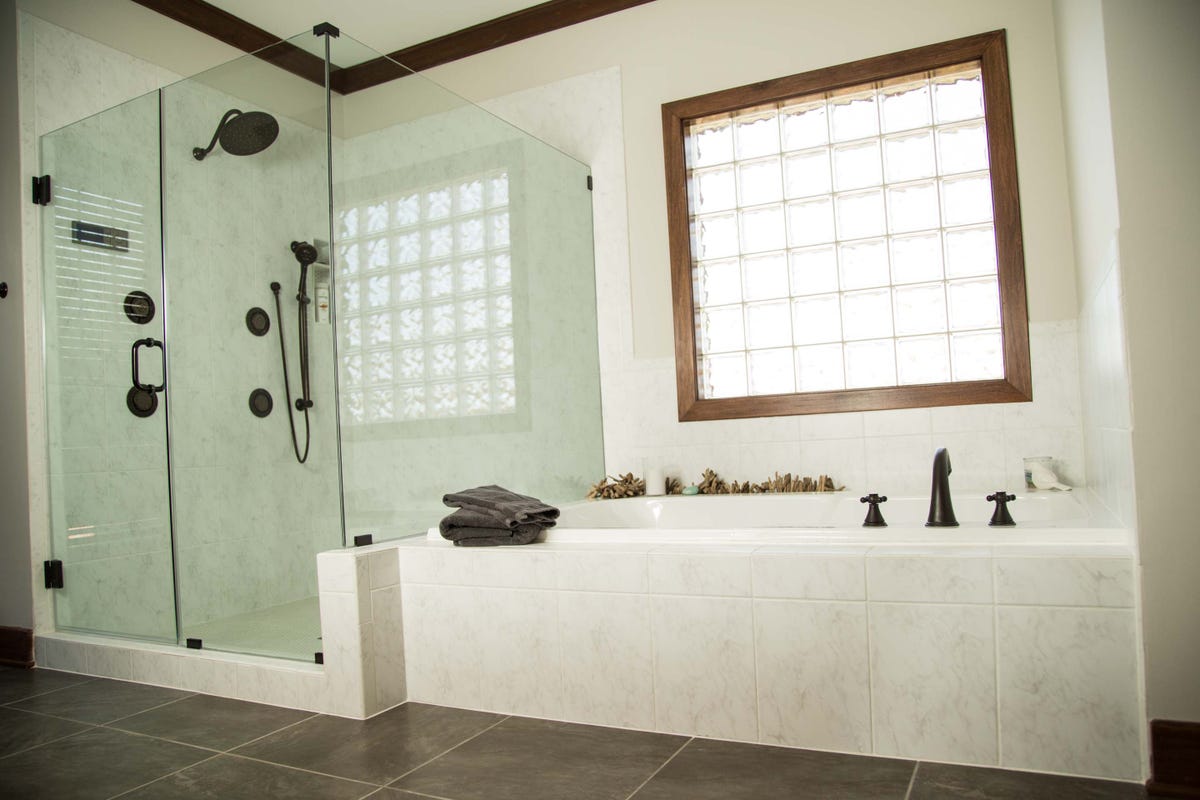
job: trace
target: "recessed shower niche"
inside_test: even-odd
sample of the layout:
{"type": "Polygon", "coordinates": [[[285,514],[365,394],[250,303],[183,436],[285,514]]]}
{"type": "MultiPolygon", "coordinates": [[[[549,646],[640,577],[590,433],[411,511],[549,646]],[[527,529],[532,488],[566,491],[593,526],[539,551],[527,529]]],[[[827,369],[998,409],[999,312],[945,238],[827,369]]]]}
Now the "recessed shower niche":
{"type": "Polygon", "coordinates": [[[470,485],[507,482],[556,503],[577,499],[603,470],[588,166],[396,64],[397,80],[348,95],[338,93],[338,71],[383,57],[346,36],[305,33],[52,132],[41,138],[41,172],[54,178],[54,200],[42,210],[52,558],[63,563],[64,587],[54,590],[56,628],[306,660],[322,650],[314,556],[370,532],[376,541],[419,533],[442,516],[441,495],[470,485]],[[298,259],[293,244],[332,243],[307,265],[298,259]],[[250,403],[256,389],[274,403],[250,403]]]}

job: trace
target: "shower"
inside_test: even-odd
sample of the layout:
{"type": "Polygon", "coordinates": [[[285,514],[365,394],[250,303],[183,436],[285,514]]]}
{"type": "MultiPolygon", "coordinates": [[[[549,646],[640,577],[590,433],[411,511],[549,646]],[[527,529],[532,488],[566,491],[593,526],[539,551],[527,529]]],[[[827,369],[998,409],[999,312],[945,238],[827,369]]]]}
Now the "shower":
{"type": "Polygon", "coordinates": [[[223,115],[207,148],[194,147],[192,152],[195,160],[203,160],[213,149],[219,141],[223,150],[232,155],[243,156],[255,154],[264,150],[274,142],[280,132],[277,120],[268,113],[259,111],[243,112],[238,109],[231,109],[223,115]]]}
{"type": "Polygon", "coordinates": [[[301,271],[297,295],[300,372],[300,397],[294,401],[294,410],[304,413],[304,445],[301,451],[294,418],[287,361],[286,347],[282,321],[282,302],[280,297],[281,285],[277,282],[271,282],[270,287],[275,299],[277,314],[281,357],[283,368],[287,408],[294,452],[299,463],[304,464],[308,457],[311,435],[311,430],[308,410],[314,405],[310,397],[308,306],[310,299],[307,294],[308,269],[318,258],[318,249],[308,242],[292,241],[291,249],[300,266],[301,271]]]}

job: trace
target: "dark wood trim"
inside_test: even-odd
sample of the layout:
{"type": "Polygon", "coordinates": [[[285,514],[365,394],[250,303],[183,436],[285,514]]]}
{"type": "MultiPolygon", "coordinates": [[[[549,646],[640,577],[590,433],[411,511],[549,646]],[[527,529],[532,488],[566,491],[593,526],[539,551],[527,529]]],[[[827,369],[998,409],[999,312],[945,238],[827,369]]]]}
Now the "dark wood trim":
{"type": "Polygon", "coordinates": [[[271,33],[202,0],[132,0],[134,2],[274,65],[323,87],[324,83],[324,62],[322,58],[307,52],[271,33]]]}
{"type": "Polygon", "coordinates": [[[344,94],[355,92],[407,75],[583,22],[653,1],[649,0],[551,0],[446,35],[395,51],[383,57],[339,70],[337,81],[338,90],[344,94]]]}
{"type": "Polygon", "coordinates": [[[1152,778],[1147,783],[1147,794],[1157,797],[1200,798],[1200,722],[1161,720],[1151,720],[1150,733],[1152,778]]]}
{"type": "Polygon", "coordinates": [[[0,626],[0,664],[24,668],[30,668],[34,666],[33,651],[33,634],[30,629],[0,626]]]}
{"type": "MultiPolygon", "coordinates": [[[[331,90],[343,95],[362,90],[423,70],[653,1],[649,0],[551,0],[352,66],[333,70],[330,76],[331,90]]],[[[132,0],[143,6],[320,85],[324,85],[323,60],[242,19],[202,0],[132,0]]]]}
{"type": "Polygon", "coordinates": [[[662,119],[675,346],[678,419],[684,421],[1025,401],[1032,399],[1024,262],[1013,126],[1004,30],[997,31],[720,91],[662,105],[662,119]],[[687,184],[685,126],[693,120],[755,106],[776,103],[798,97],[979,60],[983,75],[997,250],[1005,377],[1001,380],[700,400],[697,358],[693,265],[687,184]]]}

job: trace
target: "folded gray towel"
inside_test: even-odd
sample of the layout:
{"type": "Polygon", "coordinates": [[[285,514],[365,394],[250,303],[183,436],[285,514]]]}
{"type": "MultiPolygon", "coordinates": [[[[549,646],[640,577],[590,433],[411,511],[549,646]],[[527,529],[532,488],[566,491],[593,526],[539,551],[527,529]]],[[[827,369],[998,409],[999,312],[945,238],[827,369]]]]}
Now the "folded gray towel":
{"type": "Polygon", "coordinates": [[[515,493],[496,485],[478,487],[444,495],[443,502],[446,506],[455,507],[480,515],[474,525],[480,527],[506,528],[511,530],[526,524],[535,524],[543,528],[555,526],[559,510],[535,498],[515,493]]]}
{"type": "Polygon", "coordinates": [[[526,545],[534,542],[545,528],[534,524],[521,525],[514,529],[480,528],[463,527],[457,528],[452,528],[450,534],[442,532],[446,538],[453,541],[456,546],[474,547],[489,546],[526,545]]]}
{"type": "Polygon", "coordinates": [[[461,546],[516,545],[532,543],[544,527],[536,523],[523,523],[512,528],[506,527],[497,527],[489,515],[468,509],[459,509],[440,521],[439,529],[443,537],[461,546]]]}

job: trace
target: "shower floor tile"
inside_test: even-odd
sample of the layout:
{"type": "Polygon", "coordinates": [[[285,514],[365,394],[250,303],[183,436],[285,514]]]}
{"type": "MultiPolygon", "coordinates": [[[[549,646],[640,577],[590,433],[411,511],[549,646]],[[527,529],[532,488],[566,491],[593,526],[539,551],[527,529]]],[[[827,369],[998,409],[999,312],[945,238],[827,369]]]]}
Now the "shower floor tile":
{"type": "Polygon", "coordinates": [[[557,800],[568,797],[579,800],[625,800],[689,740],[685,737],[515,717],[511,717],[397,781],[393,787],[438,797],[453,797],[457,800],[557,800]]]}
{"type": "Polygon", "coordinates": [[[122,681],[99,678],[55,691],[37,695],[11,705],[12,708],[35,712],[87,723],[99,724],[109,722],[191,696],[186,692],[122,681]]]}
{"type": "Polygon", "coordinates": [[[1133,784],[985,768],[942,764],[922,763],[918,768],[909,800],[1061,800],[1068,797],[1074,800],[1137,800],[1146,796],[1143,788],[1133,784]]]}
{"type": "Polygon", "coordinates": [[[503,719],[500,715],[410,703],[363,721],[358,721],[326,716],[319,716],[236,750],[236,754],[317,771],[322,773],[380,784],[388,783],[455,747],[503,719]]]}
{"type": "Polygon", "coordinates": [[[213,756],[211,751],[121,732],[106,728],[92,728],[81,733],[0,759],[0,798],[54,798],[58,800],[104,800],[213,756]]]}
{"type": "Polygon", "coordinates": [[[902,760],[831,753],[702,739],[693,739],[632,797],[636,800],[759,800],[763,798],[836,798],[840,800],[905,800],[916,762],[902,760]]]}
{"type": "Polygon", "coordinates": [[[0,667],[0,688],[10,700],[0,704],[0,798],[52,798],[66,800],[167,800],[305,798],[402,800],[786,800],[1143,800],[1145,789],[1137,784],[754,745],[549,721],[409,703],[362,722],[112,680],[86,678],[43,670],[25,671],[0,667]]]}
{"type": "Polygon", "coordinates": [[[247,653],[297,660],[311,661],[315,653],[322,650],[318,598],[314,596],[288,603],[265,608],[200,624],[184,626],[184,637],[203,639],[205,649],[247,653]]]}
{"type": "Polygon", "coordinates": [[[312,717],[312,713],[205,695],[196,695],[191,697],[114,722],[111,727],[136,733],[219,750],[228,750],[312,717]]]}
{"type": "Polygon", "coordinates": [[[129,800],[187,800],[191,798],[219,798],[223,800],[263,800],[267,798],[320,798],[324,800],[357,800],[373,789],[372,785],[232,756],[222,755],[160,779],[122,797],[129,800]]]}
{"type": "Polygon", "coordinates": [[[5,704],[94,680],[92,677],[45,669],[32,669],[0,668],[0,704],[5,704]]]}
{"type": "Polygon", "coordinates": [[[90,726],[84,724],[45,715],[8,708],[0,708],[0,757],[8,755],[75,734],[87,730],[90,726]]]}

